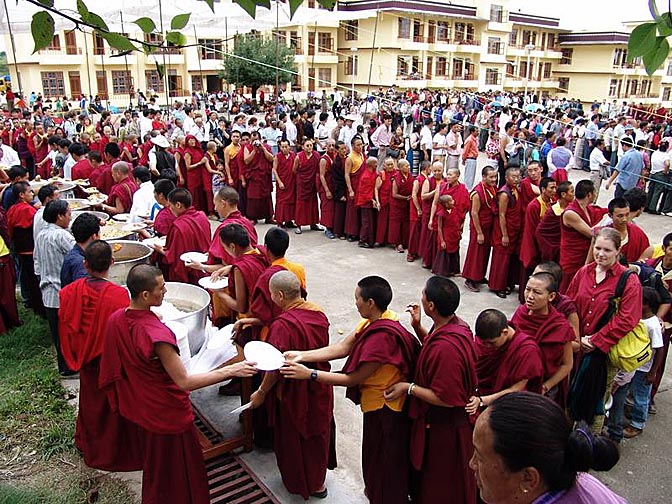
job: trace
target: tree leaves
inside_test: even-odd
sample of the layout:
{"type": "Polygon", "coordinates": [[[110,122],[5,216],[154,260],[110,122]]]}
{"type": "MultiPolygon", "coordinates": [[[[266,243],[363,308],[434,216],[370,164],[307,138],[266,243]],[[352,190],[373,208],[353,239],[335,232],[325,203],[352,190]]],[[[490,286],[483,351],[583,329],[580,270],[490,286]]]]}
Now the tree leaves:
{"type": "Polygon", "coordinates": [[[47,11],[40,11],[33,14],[31,25],[31,32],[34,42],[34,48],[33,53],[49,46],[54,38],[55,24],[53,17],[47,11]]]}
{"type": "Polygon", "coordinates": [[[187,40],[185,35],[184,35],[178,31],[171,31],[166,34],[166,38],[167,42],[173,45],[178,46],[182,46],[186,45],[187,40]]]}
{"type": "Polygon", "coordinates": [[[647,74],[651,75],[663,64],[669,53],[670,47],[665,37],[656,37],[656,47],[654,51],[651,51],[643,55],[643,60],[647,74]]]}
{"type": "Polygon", "coordinates": [[[53,7],[54,5],[54,0],[38,0],[40,4],[41,4],[47,7],[53,7]]]}
{"type": "Polygon", "coordinates": [[[205,0],[206,4],[210,7],[214,14],[215,11],[214,6],[214,1],[216,0],[205,0]]]}
{"type": "Polygon", "coordinates": [[[116,33],[108,33],[99,31],[100,36],[106,40],[110,46],[121,51],[134,51],[138,49],[128,38],[116,33]]]}
{"type": "Polygon", "coordinates": [[[651,22],[638,25],[632,32],[628,41],[628,57],[631,58],[644,55],[655,50],[656,44],[657,24],[652,22],[651,22]]]}
{"type": "Polygon", "coordinates": [[[164,65],[160,64],[157,59],[156,64],[156,69],[160,79],[163,80],[165,73],[165,69],[164,65]]]}
{"type": "Polygon", "coordinates": [[[147,17],[141,17],[133,22],[145,33],[150,33],[156,30],[156,24],[151,18],[147,17]]]}
{"type": "Polygon", "coordinates": [[[256,12],[256,8],[257,4],[255,0],[233,0],[241,7],[253,18],[255,18],[256,12]]]}
{"type": "Polygon", "coordinates": [[[289,0],[290,12],[290,18],[292,18],[295,13],[299,7],[300,7],[303,2],[303,0],[289,0]]]}
{"type": "Polygon", "coordinates": [[[172,18],[171,23],[171,30],[180,30],[186,27],[189,21],[191,13],[186,13],[184,14],[179,14],[172,18]]]}

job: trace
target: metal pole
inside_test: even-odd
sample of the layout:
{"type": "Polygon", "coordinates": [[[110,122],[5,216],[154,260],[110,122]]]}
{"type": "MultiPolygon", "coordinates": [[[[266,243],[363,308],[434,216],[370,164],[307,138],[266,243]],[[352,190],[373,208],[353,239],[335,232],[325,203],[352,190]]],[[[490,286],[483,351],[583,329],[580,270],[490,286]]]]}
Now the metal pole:
{"type": "Polygon", "coordinates": [[[169,99],[169,95],[170,89],[168,75],[168,69],[166,63],[166,55],[168,48],[165,38],[166,35],[164,30],[164,26],[162,12],[162,1],[158,0],[159,8],[160,22],[160,26],[162,38],[163,65],[164,74],[163,76],[164,84],[164,88],[166,100],[166,106],[169,111],[170,108],[169,99]]]}
{"type": "Polygon", "coordinates": [[[379,17],[379,13],[377,10],[376,14],[376,18],[374,28],[373,41],[371,51],[371,56],[370,60],[369,73],[367,85],[367,91],[365,99],[367,100],[367,104],[365,106],[365,113],[369,112],[368,111],[368,98],[370,91],[371,80],[372,74],[372,70],[374,54],[374,49],[376,46],[376,42],[377,30],[379,17]]]}
{"type": "MultiPolygon", "coordinates": [[[[199,70],[199,74],[201,83],[201,91],[202,93],[204,89],[203,80],[203,75],[201,63],[201,48],[200,43],[197,47],[197,54],[199,70]]],[[[198,40],[196,32],[196,28],[194,24],[193,26],[194,36],[196,40],[196,41],[198,45],[198,40]]],[[[193,89],[192,92],[194,91],[193,89]]]]}
{"type": "Polygon", "coordinates": [[[88,49],[87,33],[83,31],[85,47],[86,62],[87,68],[88,91],[88,96],[90,99],[92,92],[91,94],[92,89],[91,80],[90,65],[90,61],[88,49]]]}
{"type": "Polygon", "coordinates": [[[279,2],[280,1],[276,0],[276,10],[275,47],[275,84],[276,106],[279,100],[279,39],[279,2]]]}
{"type": "MultiPolygon", "coordinates": [[[[130,78],[130,74],[126,51],[124,54],[125,67],[126,75],[125,80],[129,77],[129,81],[127,84],[127,89],[129,96],[129,109],[132,109],[132,98],[131,85],[132,79],[130,78]]],[[[122,31],[124,34],[124,28],[123,15],[122,11],[119,11],[120,15],[120,19],[122,31]]]]}
{"type": "Polygon", "coordinates": [[[9,19],[9,12],[7,6],[7,1],[3,0],[6,15],[9,34],[12,48],[12,52],[14,61],[15,71],[17,76],[18,90],[19,94],[23,97],[21,77],[18,69],[18,65],[16,55],[16,48],[11,23],[9,19]]]}
{"type": "Polygon", "coordinates": [[[525,88],[524,107],[528,100],[528,87],[530,78],[531,71],[530,73],[530,68],[531,50],[533,50],[535,46],[532,44],[528,43],[525,47],[527,55],[527,64],[526,73],[525,88]]]}

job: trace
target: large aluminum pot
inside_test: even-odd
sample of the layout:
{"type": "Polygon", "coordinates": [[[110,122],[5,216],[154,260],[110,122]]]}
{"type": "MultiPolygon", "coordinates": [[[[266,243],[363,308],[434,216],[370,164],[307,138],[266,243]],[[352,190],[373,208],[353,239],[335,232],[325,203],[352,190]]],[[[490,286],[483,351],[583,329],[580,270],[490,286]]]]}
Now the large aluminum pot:
{"type": "Polygon", "coordinates": [[[90,210],[83,210],[79,211],[71,211],[71,223],[80,215],[84,213],[88,213],[93,215],[103,222],[107,222],[110,218],[108,214],[103,212],[90,210]]]}
{"type": "Polygon", "coordinates": [[[148,263],[150,257],[153,251],[150,247],[139,242],[126,240],[109,240],[108,242],[112,248],[113,252],[114,263],[110,269],[109,276],[110,280],[120,285],[125,285],[128,273],[133,266],[140,263],[148,263]]]}
{"type": "Polygon", "coordinates": [[[171,317],[170,320],[181,323],[187,327],[188,333],[189,348],[192,356],[198,353],[205,341],[205,332],[210,302],[210,294],[204,289],[194,285],[176,282],[166,282],[166,293],[163,300],[171,303],[174,307],[181,311],[186,312],[183,316],[177,317],[171,317]]]}

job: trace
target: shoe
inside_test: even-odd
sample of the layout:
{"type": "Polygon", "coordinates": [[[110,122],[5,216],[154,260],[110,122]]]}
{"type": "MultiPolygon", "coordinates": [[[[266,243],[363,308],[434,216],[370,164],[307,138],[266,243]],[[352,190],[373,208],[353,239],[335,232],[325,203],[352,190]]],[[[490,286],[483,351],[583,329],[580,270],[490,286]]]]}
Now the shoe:
{"type": "Polygon", "coordinates": [[[339,238],[337,239],[342,240],[346,240],[346,236],[345,235],[341,235],[337,237],[339,238]]]}
{"type": "Polygon", "coordinates": [[[628,426],[623,429],[623,435],[625,439],[630,439],[638,436],[642,434],[643,430],[642,429],[638,429],[631,426],[628,426]]]}
{"type": "Polygon", "coordinates": [[[310,494],[310,498],[311,497],[319,499],[325,499],[328,495],[328,491],[326,487],[325,488],[323,491],[317,492],[310,494]]]}
{"type": "Polygon", "coordinates": [[[286,223],[286,227],[289,228],[295,228],[297,227],[295,223],[293,221],[289,221],[291,222],[286,223]]]}
{"type": "Polygon", "coordinates": [[[672,212],[666,212],[662,213],[662,215],[670,217],[672,217],[672,212]]]}
{"type": "Polygon", "coordinates": [[[649,415],[653,415],[657,414],[657,408],[655,404],[650,404],[648,409],[648,413],[649,415]]]}
{"type": "Polygon", "coordinates": [[[403,245],[399,244],[395,249],[397,253],[403,253],[404,251],[403,245]]]}
{"type": "Polygon", "coordinates": [[[270,218],[266,218],[268,219],[265,219],[265,224],[274,225],[278,224],[277,223],[274,219],[270,218]]]}
{"type": "Polygon", "coordinates": [[[413,255],[409,254],[408,254],[406,258],[406,261],[409,262],[414,262],[416,258],[413,255]]]}
{"type": "Polygon", "coordinates": [[[376,248],[377,248],[384,246],[380,243],[374,243],[373,247],[376,248]]]}
{"type": "Polygon", "coordinates": [[[478,286],[472,281],[470,280],[466,280],[464,284],[467,289],[472,292],[480,292],[480,290],[478,286]]]}
{"type": "Polygon", "coordinates": [[[361,242],[357,245],[361,248],[364,248],[369,249],[374,248],[369,243],[363,242],[361,242]]]}
{"type": "Polygon", "coordinates": [[[498,297],[502,299],[506,299],[508,295],[508,293],[504,290],[502,291],[495,291],[495,293],[498,297]]]}
{"type": "Polygon", "coordinates": [[[347,237],[347,241],[350,242],[352,242],[357,241],[357,237],[351,235],[347,237]]]}
{"type": "Polygon", "coordinates": [[[325,229],[316,224],[314,224],[310,226],[310,230],[315,231],[321,231],[325,229]]]}
{"type": "Polygon", "coordinates": [[[329,239],[335,239],[336,237],[329,229],[325,230],[325,236],[329,239]]]}
{"type": "Polygon", "coordinates": [[[61,377],[66,378],[74,378],[78,376],[80,374],[76,371],[70,370],[66,371],[63,371],[59,373],[61,377]]]}
{"type": "Polygon", "coordinates": [[[302,231],[300,226],[297,226],[294,232],[298,235],[302,234],[302,231]]]}

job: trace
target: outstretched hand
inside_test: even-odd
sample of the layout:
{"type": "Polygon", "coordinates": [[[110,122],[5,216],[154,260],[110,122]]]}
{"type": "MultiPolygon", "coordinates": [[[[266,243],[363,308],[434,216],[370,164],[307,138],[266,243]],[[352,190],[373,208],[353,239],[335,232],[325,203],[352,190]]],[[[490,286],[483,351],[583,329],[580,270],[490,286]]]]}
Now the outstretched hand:
{"type": "Polygon", "coordinates": [[[286,361],[285,365],[279,369],[282,376],[286,378],[293,379],[309,379],[311,374],[312,370],[305,366],[301,364],[294,362],[290,362],[286,361]]]}

